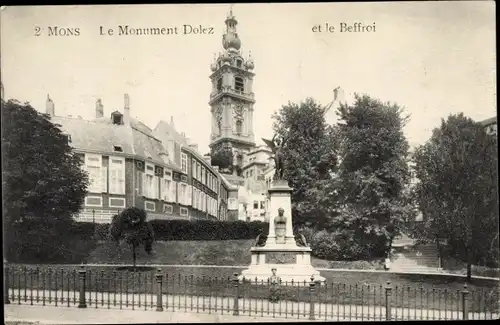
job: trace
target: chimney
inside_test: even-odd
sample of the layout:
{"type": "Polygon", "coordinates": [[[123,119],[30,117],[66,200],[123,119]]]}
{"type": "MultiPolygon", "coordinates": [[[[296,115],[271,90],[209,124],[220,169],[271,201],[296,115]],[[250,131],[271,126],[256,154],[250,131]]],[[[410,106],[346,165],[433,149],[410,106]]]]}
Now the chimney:
{"type": "Polygon", "coordinates": [[[54,116],[55,114],[55,107],[54,103],[50,97],[48,93],[47,95],[46,106],[46,114],[48,114],[50,116],[54,116]]]}
{"type": "Polygon", "coordinates": [[[190,145],[189,143],[189,147],[197,151],[198,151],[198,144],[192,143],[190,145]]]}
{"type": "Polygon", "coordinates": [[[204,159],[206,163],[210,165],[211,161],[211,157],[209,156],[203,156],[203,160],[204,159]]]}
{"type": "Polygon", "coordinates": [[[126,94],[124,96],[124,105],[123,124],[125,125],[129,125],[130,123],[130,101],[129,96],[130,95],[126,94]]]}
{"type": "Polygon", "coordinates": [[[104,116],[103,106],[102,103],[101,99],[97,99],[96,104],[96,118],[100,118],[104,116]]]}

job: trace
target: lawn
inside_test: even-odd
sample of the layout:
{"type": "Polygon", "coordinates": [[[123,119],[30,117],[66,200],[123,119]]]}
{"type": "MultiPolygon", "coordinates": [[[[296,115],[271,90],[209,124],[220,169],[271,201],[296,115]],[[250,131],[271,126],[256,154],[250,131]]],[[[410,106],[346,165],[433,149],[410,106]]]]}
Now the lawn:
{"type": "MultiPolygon", "coordinates": [[[[224,241],[179,241],[157,242],[154,245],[155,254],[151,256],[146,253],[142,248],[137,251],[137,264],[185,265],[204,265],[245,266],[250,264],[251,260],[250,249],[254,243],[254,240],[228,240],[224,241]]],[[[130,248],[123,244],[117,246],[113,243],[103,241],[92,251],[86,259],[86,264],[130,264],[132,259],[130,248]]],[[[318,268],[337,268],[382,270],[383,266],[382,261],[378,260],[372,261],[356,261],[352,262],[344,261],[328,261],[312,257],[311,263],[318,268]]]]}

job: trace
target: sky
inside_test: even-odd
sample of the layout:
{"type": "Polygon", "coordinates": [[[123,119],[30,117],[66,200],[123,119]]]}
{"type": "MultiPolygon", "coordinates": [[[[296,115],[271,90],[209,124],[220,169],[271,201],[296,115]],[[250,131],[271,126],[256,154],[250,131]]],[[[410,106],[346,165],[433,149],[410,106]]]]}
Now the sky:
{"type": "MultiPolygon", "coordinates": [[[[424,143],[443,117],[461,112],[477,121],[496,116],[495,4],[491,1],[467,2],[434,2],[258,4],[235,4],[233,8],[244,57],[250,53],[255,63],[254,91],[256,102],[254,108],[254,131],[257,142],[272,135],[272,114],[289,101],[299,102],[310,96],[325,105],[333,100],[333,89],[339,86],[345,91],[347,103],[352,102],[354,92],[402,105],[411,118],[404,132],[412,145],[424,143]],[[340,32],[340,23],[375,25],[375,32],[340,32]],[[324,32],[326,22],[335,27],[334,33],[324,32]],[[313,32],[312,27],[322,25],[322,32],[313,32]]],[[[202,154],[208,152],[211,123],[209,100],[211,88],[209,77],[214,54],[222,51],[222,35],[225,29],[224,21],[229,11],[229,4],[162,5],[49,6],[5,7],[0,11],[0,31],[1,77],[6,97],[29,102],[39,111],[45,111],[45,101],[49,93],[55,104],[56,115],[69,115],[92,119],[95,115],[95,101],[101,97],[106,116],[116,110],[123,111],[123,97],[126,92],[130,97],[131,114],[153,129],[160,120],[170,121],[172,116],[177,129],[198,144],[202,154]],[[179,34],[158,36],[116,36],[118,25],[128,25],[133,28],[178,27],[179,34]],[[183,35],[183,24],[213,28],[213,34],[183,35]],[[79,29],[79,36],[48,36],[48,29],[56,27],[79,29]],[[115,35],[100,35],[101,25],[103,30],[114,29],[115,35]]]]}

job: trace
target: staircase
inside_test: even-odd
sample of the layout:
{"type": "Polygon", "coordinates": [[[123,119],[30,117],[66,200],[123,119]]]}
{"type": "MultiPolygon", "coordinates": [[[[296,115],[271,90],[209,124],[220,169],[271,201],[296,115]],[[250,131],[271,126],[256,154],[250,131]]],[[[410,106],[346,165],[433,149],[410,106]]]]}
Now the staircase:
{"type": "Polygon", "coordinates": [[[422,245],[395,247],[395,251],[391,261],[390,271],[398,272],[432,273],[439,272],[439,257],[437,248],[435,244],[425,244],[427,245],[422,245]]]}

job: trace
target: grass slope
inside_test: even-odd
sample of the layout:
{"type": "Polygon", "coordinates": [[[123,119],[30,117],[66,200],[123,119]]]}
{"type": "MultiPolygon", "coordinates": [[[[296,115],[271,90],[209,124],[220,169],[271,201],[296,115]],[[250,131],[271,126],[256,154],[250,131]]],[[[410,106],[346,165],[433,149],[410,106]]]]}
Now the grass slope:
{"type": "MultiPolygon", "coordinates": [[[[146,254],[143,248],[138,249],[137,254],[137,264],[193,265],[214,265],[245,266],[250,264],[251,260],[250,248],[251,248],[255,240],[227,240],[225,241],[179,241],[157,242],[154,245],[155,254],[151,256],[146,254]]],[[[114,242],[101,242],[85,261],[90,264],[98,263],[109,264],[130,264],[132,260],[131,249],[126,245],[121,243],[118,247],[114,242]]],[[[316,258],[313,257],[311,261],[314,267],[323,268],[375,269],[383,269],[382,261],[356,261],[352,262],[346,261],[329,261],[316,258]]]]}

